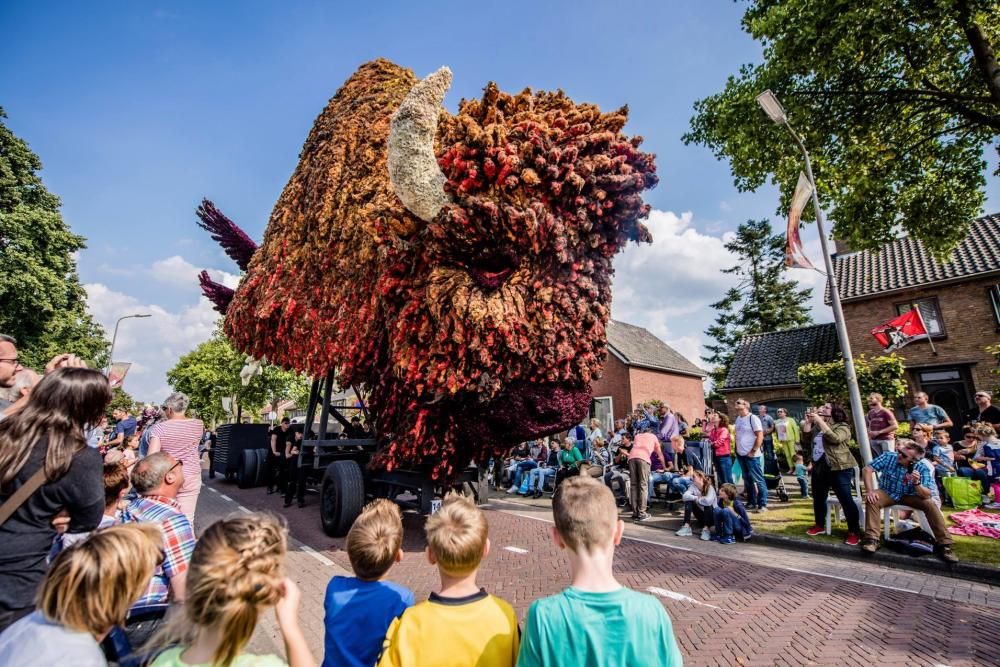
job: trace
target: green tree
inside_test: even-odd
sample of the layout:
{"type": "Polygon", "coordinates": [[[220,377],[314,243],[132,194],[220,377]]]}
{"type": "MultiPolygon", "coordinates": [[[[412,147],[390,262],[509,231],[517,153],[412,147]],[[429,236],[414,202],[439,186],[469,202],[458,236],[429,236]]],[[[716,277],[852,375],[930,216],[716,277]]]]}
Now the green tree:
{"type": "Polygon", "coordinates": [[[107,406],[106,414],[110,421],[113,419],[112,414],[114,410],[122,409],[136,416],[136,400],[121,387],[116,387],[113,391],[113,397],[111,403],[107,406]]]}
{"type": "Polygon", "coordinates": [[[782,330],[811,323],[811,319],[805,303],[811,296],[811,288],[800,289],[795,281],[784,278],[784,238],[773,234],[770,224],[765,220],[750,220],[739,226],[735,237],[725,244],[725,248],[738,258],[738,263],[722,272],[738,276],[737,285],[728,290],[724,297],[710,306],[719,312],[715,321],[705,332],[714,342],[706,345],[709,354],[702,359],[712,366],[710,373],[716,388],[722,387],[740,341],[747,335],[782,330]]]}
{"type": "MultiPolygon", "coordinates": [[[[857,377],[862,397],[874,392],[882,394],[886,405],[890,405],[896,400],[904,396],[907,391],[905,376],[904,359],[894,354],[867,359],[864,355],[858,355],[854,360],[857,377]]],[[[806,396],[815,403],[835,401],[849,410],[849,396],[843,359],[831,362],[806,364],[798,368],[798,376],[806,396]]]]}
{"type": "Polygon", "coordinates": [[[966,235],[971,220],[982,211],[986,172],[983,150],[1000,137],[1000,68],[994,51],[1000,41],[1000,8],[995,0],[869,0],[865,2],[826,2],[815,0],[751,0],[742,20],[743,29],[763,44],[763,65],[743,65],[736,76],[730,76],[722,92],[698,101],[685,142],[706,145],[720,158],[728,159],[739,190],[757,190],[771,174],[782,192],[781,211],[786,210],[803,162],[785,129],[770,122],[755,103],[755,96],[769,88],[785,103],[788,117],[812,153],[821,202],[830,209],[835,235],[858,248],[876,249],[897,236],[900,227],[942,256],[966,235]]]}
{"type": "Polygon", "coordinates": [[[182,357],[166,376],[174,390],[185,393],[189,397],[191,409],[206,421],[221,421],[227,417],[222,405],[222,398],[235,398],[246,416],[252,416],[266,404],[289,398],[296,399],[308,382],[298,374],[267,364],[263,364],[261,373],[254,375],[247,385],[243,385],[240,373],[245,364],[245,356],[235,350],[222,333],[217,331],[210,339],[182,357]]]}
{"type": "Polygon", "coordinates": [[[0,332],[16,337],[21,358],[26,365],[39,369],[54,355],[61,352],[72,352],[100,367],[106,359],[107,341],[103,330],[86,311],[86,296],[78,278],[74,254],[85,247],[84,238],[73,234],[62,219],[59,199],[45,188],[38,173],[42,163],[24,141],[15,136],[2,120],[7,116],[0,107],[0,305],[0,332]]]}

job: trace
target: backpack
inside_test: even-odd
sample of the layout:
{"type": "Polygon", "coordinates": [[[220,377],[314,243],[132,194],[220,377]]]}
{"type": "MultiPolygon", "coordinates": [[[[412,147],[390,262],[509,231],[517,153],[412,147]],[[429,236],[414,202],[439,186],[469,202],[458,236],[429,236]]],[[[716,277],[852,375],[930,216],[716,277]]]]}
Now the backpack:
{"type": "Polygon", "coordinates": [[[898,534],[886,542],[886,546],[898,552],[914,557],[919,557],[934,553],[935,539],[920,528],[913,528],[898,534]]]}

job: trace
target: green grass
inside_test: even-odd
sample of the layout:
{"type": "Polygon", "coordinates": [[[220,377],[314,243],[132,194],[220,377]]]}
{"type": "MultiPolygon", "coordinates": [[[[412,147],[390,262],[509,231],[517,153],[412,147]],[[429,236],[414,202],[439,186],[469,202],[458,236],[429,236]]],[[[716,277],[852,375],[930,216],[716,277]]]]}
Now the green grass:
{"type": "MultiPolygon", "coordinates": [[[[812,501],[795,498],[789,503],[769,502],[768,513],[752,514],[751,519],[755,531],[787,537],[831,543],[842,543],[847,533],[846,523],[842,522],[832,524],[832,535],[828,536],[824,534],[814,537],[807,536],[804,532],[814,524],[812,501]]],[[[994,566],[1000,566],[1000,540],[983,537],[971,537],[954,535],[954,549],[959,558],[965,561],[994,566]]],[[[956,511],[945,507],[943,511],[946,518],[956,511]]]]}

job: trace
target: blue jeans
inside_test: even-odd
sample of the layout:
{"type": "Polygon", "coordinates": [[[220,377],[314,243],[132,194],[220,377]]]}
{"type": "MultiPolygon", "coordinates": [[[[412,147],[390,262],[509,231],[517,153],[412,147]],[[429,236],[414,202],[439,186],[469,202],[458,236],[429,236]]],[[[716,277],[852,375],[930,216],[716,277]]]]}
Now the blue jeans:
{"type": "Polygon", "coordinates": [[[973,469],[970,467],[962,466],[957,469],[959,476],[981,481],[982,488],[984,493],[988,493],[990,482],[988,472],[986,468],[977,469],[973,469]]]}
{"type": "Polygon", "coordinates": [[[747,492],[749,506],[755,506],[766,507],[768,502],[768,493],[763,474],[762,461],[762,457],[753,457],[738,455],[738,459],[743,472],[744,486],[747,492]]]}
{"type": "Polygon", "coordinates": [[[670,490],[679,494],[683,494],[690,486],[692,482],[692,478],[679,475],[672,478],[668,483],[670,490]]]}
{"type": "Polygon", "coordinates": [[[773,441],[773,437],[767,436],[763,440],[763,445],[762,445],[765,457],[768,459],[775,459],[775,453],[773,441]]]}
{"type": "Polygon", "coordinates": [[[555,468],[534,468],[529,471],[528,491],[534,489],[541,492],[544,491],[544,485],[546,480],[555,476],[555,468]]]}
{"type": "Polygon", "coordinates": [[[809,498],[808,484],[807,479],[803,476],[796,478],[798,482],[800,489],[801,496],[804,498],[809,498]]]}
{"type": "Polygon", "coordinates": [[[649,499],[653,499],[655,494],[654,491],[655,484],[664,482],[667,483],[669,489],[671,480],[675,476],[673,473],[665,472],[658,472],[650,474],[648,497],[649,499]]]}
{"type": "Polygon", "coordinates": [[[697,470],[703,471],[704,469],[702,460],[701,443],[689,443],[685,445],[685,456],[688,465],[695,468],[697,470]]]}
{"type": "Polygon", "coordinates": [[[726,484],[726,483],[733,484],[734,480],[732,472],[733,461],[731,455],[724,455],[726,456],[716,457],[715,461],[719,485],[726,484]]]}
{"type": "Polygon", "coordinates": [[[526,460],[517,463],[514,470],[513,485],[519,487],[521,483],[523,474],[538,467],[538,462],[531,460],[526,460]]]}
{"type": "Polygon", "coordinates": [[[716,507],[714,510],[714,520],[717,537],[729,537],[734,535],[734,520],[736,517],[727,509],[716,507]]]}

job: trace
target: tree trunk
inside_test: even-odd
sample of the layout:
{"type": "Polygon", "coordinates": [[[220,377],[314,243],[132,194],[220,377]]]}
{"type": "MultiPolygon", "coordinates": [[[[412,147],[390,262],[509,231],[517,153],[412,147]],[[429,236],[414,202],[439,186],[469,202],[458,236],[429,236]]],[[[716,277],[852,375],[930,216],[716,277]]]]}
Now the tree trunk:
{"type": "Polygon", "coordinates": [[[966,0],[958,0],[955,5],[958,12],[958,21],[965,34],[970,45],[977,65],[985,79],[991,98],[996,105],[1000,108],[1000,68],[994,50],[987,40],[980,26],[972,21],[971,13],[966,0]]]}

